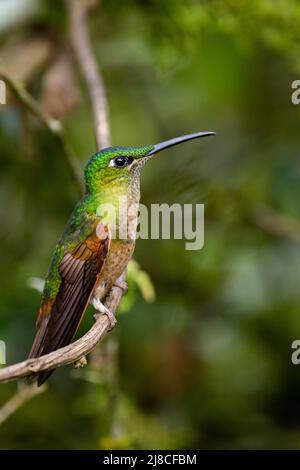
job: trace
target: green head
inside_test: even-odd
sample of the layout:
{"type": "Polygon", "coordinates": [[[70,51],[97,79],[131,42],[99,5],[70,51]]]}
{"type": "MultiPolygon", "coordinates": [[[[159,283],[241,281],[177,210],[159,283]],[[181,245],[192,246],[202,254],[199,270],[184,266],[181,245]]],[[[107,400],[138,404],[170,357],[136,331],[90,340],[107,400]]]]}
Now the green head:
{"type": "Polygon", "coordinates": [[[129,186],[134,182],[139,180],[140,172],[145,163],[156,154],[162,150],[168,148],[186,141],[207,136],[214,135],[214,132],[198,132],[200,133],[191,134],[179,137],[154,145],[134,147],[109,147],[102,150],[93,155],[86,167],[85,172],[85,180],[88,193],[95,193],[101,190],[104,186],[113,184],[129,186]]]}

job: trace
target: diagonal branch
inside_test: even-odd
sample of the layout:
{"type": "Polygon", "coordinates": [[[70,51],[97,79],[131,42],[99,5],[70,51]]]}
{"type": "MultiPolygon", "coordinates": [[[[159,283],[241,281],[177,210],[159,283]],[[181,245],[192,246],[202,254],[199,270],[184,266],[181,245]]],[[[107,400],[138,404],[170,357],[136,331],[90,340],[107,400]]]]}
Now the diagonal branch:
{"type": "Polygon", "coordinates": [[[28,385],[20,383],[18,388],[16,392],[0,409],[0,425],[5,421],[22,406],[28,401],[38,395],[46,391],[47,387],[45,384],[41,387],[39,387],[35,384],[28,385]]]}
{"type": "MultiPolygon", "coordinates": [[[[46,370],[54,369],[63,365],[70,364],[75,362],[90,352],[107,333],[110,327],[110,323],[106,315],[100,315],[90,330],[82,337],[73,343],[65,347],[59,349],[41,357],[32,359],[28,359],[19,363],[0,369],[0,383],[8,382],[46,370]]],[[[123,292],[121,288],[116,286],[112,289],[106,302],[106,307],[115,313],[121,300],[123,292]]]]}
{"type": "Polygon", "coordinates": [[[70,30],[73,48],[87,86],[90,98],[93,114],[97,150],[109,146],[111,142],[108,115],[108,107],[105,87],[101,72],[93,54],[87,27],[87,16],[88,12],[91,8],[96,6],[98,2],[94,0],[66,0],[69,13],[70,30]]]}

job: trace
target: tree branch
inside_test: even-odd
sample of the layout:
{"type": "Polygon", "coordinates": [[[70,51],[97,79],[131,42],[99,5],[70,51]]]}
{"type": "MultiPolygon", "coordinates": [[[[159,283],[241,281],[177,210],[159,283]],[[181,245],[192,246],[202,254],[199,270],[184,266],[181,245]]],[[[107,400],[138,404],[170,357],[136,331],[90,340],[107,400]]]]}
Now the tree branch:
{"type": "Polygon", "coordinates": [[[93,113],[97,150],[111,145],[110,131],[109,127],[107,97],[105,87],[101,72],[93,54],[87,27],[87,16],[88,12],[91,8],[96,6],[98,2],[94,0],[67,0],[66,2],[69,12],[70,30],[73,47],[78,63],[80,67],[88,89],[93,113]]]}
{"type": "Polygon", "coordinates": [[[39,387],[35,384],[28,385],[20,383],[18,388],[14,395],[0,408],[0,425],[5,421],[22,406],[28,401],[38,395],[42,393],[47,389],[46,385],[39,387]]]}
{"type": "Polygon", "coordinates": [[[78,164],[72,153],[66,140],[63,126],[61,122],[44,113],[39,104],[31,95],[21,83],[14,79],[4,70],[0,68],[0,77],[7,85],[16,97],[27,109],[39,119],[55,138],[61,147],[72,179],[79,193],[82,194],[84,190],[83,181],[81,177],[78,164]]]}
{"type": "MultiPolygon", "coordinates": [[[[110,327],[110,323],[106,315],[100,315],[90,330],[83,336],[73,343],[43,356],[36,358],[28,359],[19,363],[0,369],[0,383],[4,383],[44,371],[52,369],[75,362],[90,352],[107,333],[110,327]]],[[[106,307],[115,313],[121,300],[123,292],[120,287],[115,286],[112,289],[106,301],[106,307]]]]}

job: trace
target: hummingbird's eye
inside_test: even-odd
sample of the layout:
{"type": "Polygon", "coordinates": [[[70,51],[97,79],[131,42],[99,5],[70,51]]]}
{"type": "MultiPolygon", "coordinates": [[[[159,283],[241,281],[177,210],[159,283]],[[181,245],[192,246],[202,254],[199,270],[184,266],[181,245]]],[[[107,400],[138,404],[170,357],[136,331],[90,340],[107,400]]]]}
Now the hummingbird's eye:
{"type": "Polygon", "coordinates": [[[110,161],[109,166],[113,166],[121,168],[125,167],[131,164],[133,160],[133,158],[132,157],[122,156],[118,156],[116,157],[110,161]]]}

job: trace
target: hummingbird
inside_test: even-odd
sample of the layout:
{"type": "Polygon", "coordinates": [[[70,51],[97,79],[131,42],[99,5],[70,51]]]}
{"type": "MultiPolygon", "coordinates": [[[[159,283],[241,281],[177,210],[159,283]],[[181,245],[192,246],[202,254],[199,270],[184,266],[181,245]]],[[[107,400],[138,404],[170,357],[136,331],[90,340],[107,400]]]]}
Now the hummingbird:
{"type": "MultiPolygon", "coordinates": [[[[112,329],[116,322],[115,315],[104,306],[103,301],[113,286],[117,285],[126,291],[127,284],[117,280],[125,270],[133,254],[135,243],[140,195],[140,178],[142,167],[155,155],[163,150],[190,140],[214,135],[214,132],[199,132],[171,139],[155,145],[138,146],[132,147],[124,146],[108,147],[94,154],[89,161],[85,169],[85,193],[75,207],[62,235],[55,248],[52,260],[46,278],[36,325],[36,335],[28,358],[36,358],[56,350],[71,343],[89,303],[93,306],[98,313],[107,315],[112,329]],[[125,218],[121,217],[122,207],[125,211],[125,218]],[[112,222],[115,222],[114,233],[112,231],[112,222]],[[122,238],[119,230],[123,229],[122,238]],[[127,223],[129,218],[132,223],[127,223]]],[[[54,371],[53,370],[39,372],[37,380],[38,386],[44,383],[54,371]]]]}

